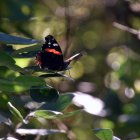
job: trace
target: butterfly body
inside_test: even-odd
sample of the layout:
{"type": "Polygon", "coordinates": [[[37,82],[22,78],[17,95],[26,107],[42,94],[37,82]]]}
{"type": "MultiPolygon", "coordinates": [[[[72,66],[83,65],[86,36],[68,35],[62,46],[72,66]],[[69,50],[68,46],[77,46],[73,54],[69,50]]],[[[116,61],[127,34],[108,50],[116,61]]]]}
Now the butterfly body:
{"type": "MultiPolygon", "coordinates": [[[[43,44],[41,51],[38,52],[36,56],[37,64],[41,69],[43,69],[48,68],[46,69],[58,71],[66,70],[68,66],[73,59],[77,58],[76,54],[74,58],[74,56],[70,58],[65,61],[63,58],[63,55],[60,47],[56,40],[55,40],[53,36],[49,35],[46,37],[45,38],[45,44],[43,44]]],[[[77,55],[79,56],[78,53],[77,55]]]]}

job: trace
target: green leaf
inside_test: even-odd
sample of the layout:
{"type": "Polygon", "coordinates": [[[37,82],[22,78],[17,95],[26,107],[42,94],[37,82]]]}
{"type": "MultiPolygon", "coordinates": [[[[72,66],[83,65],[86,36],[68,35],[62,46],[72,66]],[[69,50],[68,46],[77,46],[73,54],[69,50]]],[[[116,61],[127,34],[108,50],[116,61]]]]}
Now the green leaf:
{"type": "Polygon", "coordinates": [[[19,66],[15,64],[11,64],[13,65],[8,65],[7,67],[12,70],[15,71],[19,72],[23,74],[28,74],[32,73],[26,70],[27,69],[22,68],[19,66]]]}
{"type": "Polygon", "coordinates": [[[10,35],[0,32],[0,42],[8,44],[34,44],[38,43],[38,41],[34,39],[24,38],[11,35],[10,35]]]}
{"type": "Polygon", "coordinates": [[[28,52],[17,54],[13,54],[11,55],[17,58],[31,58],[35,57],[38,51],[30,51],[32,52],[28,52]]]}
{"type": "Polygon", "coordinates": [[[38,45],[34,45],[32,46],[23,48],[13,51],[12,55],[15,55],[27,52],[39,51],[40,50],[40,46],[38,45]]]}
{"type": "Polygon", "coordinates": [[[2,51],[0,51],[0,66],[5,66],[9,68],[10,69],[20,72],[24,74],[29,73],[27,71],[20,67],[15,64],[16,63],[14,59],[9,55],[2,51]]]}
{"type": "Polygon", "coordinates": [[[62,114],[58,115],[57,117],[61,118],[61,119],[65,118],[70,117],[82,111],[81,108],[80,110],[76,110],[76,111],[69,112],[62,114]]]}
{"type": "Polygon", "coordinates": [[[29,86],[42,86],[46,84],[43,78],[38,77],[34,76],[29,76],[25,75],[27,76],[23,75],[25,76],[19,76],[15,78],[15,82],[20,83],[23,85],[31,87],[29,86]]]}
{"type": "Polygon", "coordinates": [[[24,69],[28,70],[32,70],[34,72],[44,72],[48,73],[55,74],[55,72],[47,69],[42,69],[38,66],[27,66],[29,67],[24,67],[24,69]]]}
{"type": "Polygon", "coordinates": [[[63,114],[60,112],[59,112],[48,110],[36,110],[35,113],[36,118],[37,117],[41,117],[47,119],[56,119],[59,114],[63,114]]]}
{"type": "Polygon", "coordinates": [[[98,128],[100,129],[94,129],[94,132],[97,137],[101,140],[112,140],[113,138],[113,133],[111,129],[102,129],[98,128]]]}
{"type": "Polygon", "coordinates": [[[19,109],[17,109],[9,102],[8,101],[8,106],[10,110],[10,111],[18,120],[22,122],[23,120],[23,116],[21,114],[18,110],[19,109]]]}
{"type": "Polygon", "coordinates": [[[58,73],[49,73],[47,74],[43,74],[38,77],[42,77],[45,78],[58,77],[63,77],[63,75],[61,75],[58,73]]]}
{"type": "Polygon", "coordinates": [[[74,96],[73,94],[68,93],[66,94],[61,94],[56,103],[56,104],[58,111],[62,111],[68,107],[71,103],[74,96]]]}
{"type": "Polygon", "coordinates": [[[49,86],[35,86],[31,88],[30,91],[30,95],[33,100],[37,102],[56,102],[56,100],[57,100],[59,96],[59,92],[55,89],[49,86]]]}
{"type": "Polygon", "coordinates": [[[32,71],[32,73],[35,72],[42,72],[51,73],[55,73],[51,71],[46,69],[42,69],[38,66],[27,66],[29,67],[24,67],[25,70],[32,71]]]}
{"type": "Polygon", "coordinates": [[[46,84],[44,80],[42,78],[33,76],[18,76],[20,77],[16,77],[14,80],[12,79],[13,80],[9,79],[2,79],[1,77],[0,82],[0,90],[10,92],[22,92],[29,89],[33,86],[37,86],[44,85],[46,84]]]}
{"type": "Polygon", "coordinates": [[[0,51],[0,66],[6,66],[11,65],[16,63],[14,59],[9,55],[2,51],[0,51]]]}
{"type": "Polygon", "coordinates": [[[14,82],[13,80],[7,79],[0,79],[0,90],[10,92],[21,92],[26,90],[30,88],[30,87],[25,86],[20,83],[14,82]]]}
{"type": "Polygon", "coordinates": [[[49,77],[53,78],[51,77],[63,77],[69,80],[73,80],[72,81],[74,80],[70,77],[66,75],[56,72],[57,73],[51,73],[40,75],[39,77],[47,78],[49,77]]]}
{"type": "Polygon", "coordinates": [[[37,117],[41,117],[47,119],[52,119],[61,118],[61,119],[65,118],[70,117],[82,111],[80,110],[78,110],[70,112],[64,114],[60,112],[49,110],[36,110],[35,113],[36,118],[37,117]]]}
{"type": "MultiPolygon", "coordinates": [[[[57,74],[58,77],[58,75],[69,79],[73,79],[69,77],[60,73],[61,72],[65,71],[71,68],[69,65],[68,68],[62,71],[58,71],[60,72],[56,71],[50,70],[46,68],[44,69],[39,68],[39,66],[27,66],[29,67],[24,67],[24,69],[28,70],[32,70],[34,72],[44,72],[53,74],[57,74]]],[[[44,76],[45,78],[45,75],[44,76]]],[[[47,76],[47,75],[46,74],[46,76],[47,76]]],[[[42,75],[42,77],[43,77],[43,76],[42,75]]]]}
{"type": "Polygon", "coordinates": [[[39,68],[39,66],[27,66],[29,67],[24,67],[24,69],[29,71],[36,72],[40,72],[42,69],[39,68]]]}
{"type": "Polygon", "coordinates": [[[11,55],[18,58],[30,58],[35,57],[37,53],[40,49],[41,44],[39,45],[38,43],[37,45],[29,46],[31,47],[26,47],[13,51],[11,55]]]}
{"type": "Polygon", "coordinates": [[[41,106],[40,109],[50,110],[57,111],[61,112],[62,111],[66,109],[71,103],[74,96],[73,94],[68,93],[66,94],[60,94],[60,95],[56,102],[46,103],[41,106]]]}

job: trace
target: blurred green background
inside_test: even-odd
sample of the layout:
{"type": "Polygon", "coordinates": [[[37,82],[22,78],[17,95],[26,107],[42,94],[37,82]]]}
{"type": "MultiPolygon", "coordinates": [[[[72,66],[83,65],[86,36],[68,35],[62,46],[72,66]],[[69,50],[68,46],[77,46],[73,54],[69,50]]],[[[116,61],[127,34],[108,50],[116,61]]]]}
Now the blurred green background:
{"type": "MultiPolygon", "coordinates": [[[[131,140],[140,137],[140,129],[139,125],[140,121],[140,113],[139,109],[140,105],[140,49],[139,47],[140,41],[138,36],[117,28],[113,26],[113,22],[117,22],[123,25],[139,30],[140,24],[140,3],[136,0],[94,0],[90,1],[84,0],[19,0],[5,0],[0,2],[0,31],[6,33],[17,36],[31,38],[39,40],[43,40],[46,35],[51,34],[57,39],[64,53],[65,59],[76,53],[83,51],[87,53],[81,59],[72,64],[72,69],[66,73],[76,81],[72,82],[72,81],[60,78],[54,78],[47,82],[61,92],[59,93],[80,91],[102,99],[105,105],[104,110],[106,114],[102,117],[83,112],[69,119],[63,120],[64,124],[73,132],[77,140],[91,140],[95,139],[91,130],[94,128],[112,128],[114,135],[126,140],[131,140]]],[[[25,97],[30,95],[27,93],[16,94],[12,93],[1,92],[0,97],[0,113],[8,116],[7,107],[7,101],[12,100],[21,111],[21,112],[26,114],[27,108],[23,108],[25,97]]],[[[17,65],[23,67],[35,64],[35,59],[25,59],[15,58],[17,65]]],[[[48,136],[47,140],[66,140],[69,138],[62,134],[54,135],[48,136]]],[[[5,68],[6,69],[1,70],[1,76],[5,71],[5,77],[9,77],[18,74],[5,68]]],[[[14,46],[7,46],[1,43],[0,48],[2,49],[9,50],[13,47],[17,49],[25,46],[16,45],[14,46]]],[[[2,126],[0,128],[0,136],[6,134],[8,130],[2,126]]],[[[33,120],[30,125],[31,128],[39,126],[39,122],[33,120]]],[[[54,122],[47,122],[54,124],[54,122]]],[[[94,111],[94,106],[92,106],[92,107],[94,111]]]]}

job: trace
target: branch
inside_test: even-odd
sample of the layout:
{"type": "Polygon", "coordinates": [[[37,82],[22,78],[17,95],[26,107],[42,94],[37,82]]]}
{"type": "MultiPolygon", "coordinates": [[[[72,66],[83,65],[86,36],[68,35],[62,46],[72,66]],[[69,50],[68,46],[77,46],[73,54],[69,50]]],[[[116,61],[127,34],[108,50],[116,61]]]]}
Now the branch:
{"type": "Polygon", "coordinates": [[[113,26],[124,31],[126,31],[135,35],[139,38],[137,39],[140,39],[140,31],[129,27],[116,22],[113,22],[113,26]]]}

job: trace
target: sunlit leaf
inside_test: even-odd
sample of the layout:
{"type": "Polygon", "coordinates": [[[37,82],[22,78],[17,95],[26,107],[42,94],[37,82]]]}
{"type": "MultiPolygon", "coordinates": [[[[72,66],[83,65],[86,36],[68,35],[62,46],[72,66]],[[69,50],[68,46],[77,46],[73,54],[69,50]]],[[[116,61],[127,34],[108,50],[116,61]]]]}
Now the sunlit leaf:
{"type": "Polygon", "coordinates": [[[11,35],[6,34],[1,32],[0,35],[0,42],[8,44],[34,44],[38,43],[38,41],[34,39],[24,38],[11,35]]]}
{"type": "Polygon", "coordinates": [[[112,140],[113,138],[113,133],[111,129],[104,129],[98,128],[100,129],[94,129],[94,132],[97,137],[101,140],[112,140]]]}
{"type": "Polygon", "coordinates": [[[82,111],[80,110],[78,110],[70,112],[64,113],[64,114],[60,112],[49,110],[36,110],[35,113],[36,118],[37,117],[41,117],[47,119],[52,119],[61,118],[61,119],[65,118],[70,117],[82,111]]]}
{"type": "Polygon", "coordinates": [[[57,118],[57,116],[62,114],[63,113],[59,112],[48,110],[36,110],[35,113],[36,118],[37,117],[41,117],[47,119],[53,119],[57,118]]]}
{"type": "Polygon", "coordinates": [[[22,122],[23,120],[23,116],[21,114],[18,110],[19,109],[17,109],[9,102],[8,101],[8,106],[10,110],[10,111],[18,120],[22,122]]]}

